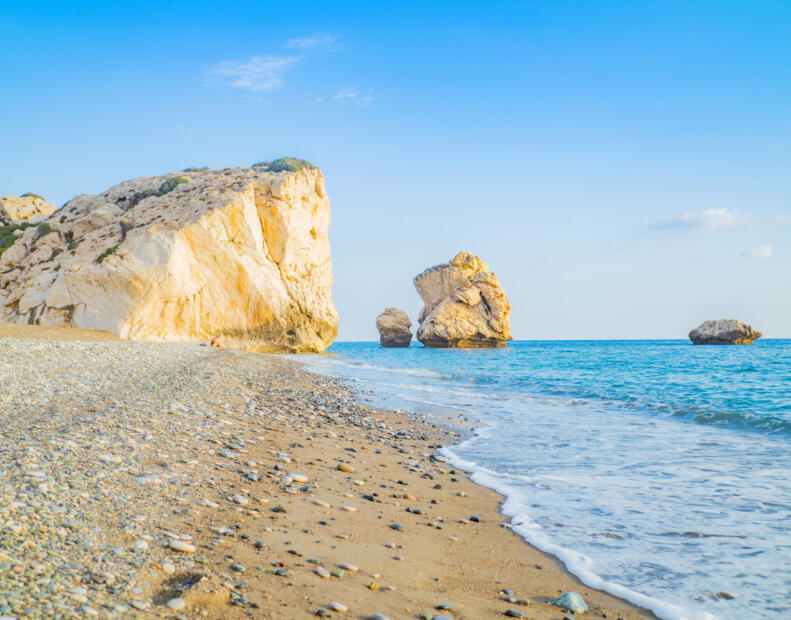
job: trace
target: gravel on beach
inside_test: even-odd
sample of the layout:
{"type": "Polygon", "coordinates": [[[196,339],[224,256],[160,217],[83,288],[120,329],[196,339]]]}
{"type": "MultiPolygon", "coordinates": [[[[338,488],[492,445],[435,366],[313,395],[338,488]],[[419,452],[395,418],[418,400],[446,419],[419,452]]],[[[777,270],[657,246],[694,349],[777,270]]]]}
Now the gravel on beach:
{"type": "Polygon", "coordinates": [[[556,618],[560,610],[551,604],[561,591],[576,590],[585,596],[591,617],[652,617],[642,610],[585,587],[499,524],[498,498],[434,458],[438,444],[455,439],[452,432],[403,414],[377,411],[360,404],[342,380],[305,373],[290,360],[187,344],[64,341],[2,338],[0,350],[0,616],[21,618],[124,617],[227,618],[375,617],[438,617],[436,609],[451,618],[503,617],[513,606],[501,593],[504,587],[517,592],[525,617],[556,618]]]}

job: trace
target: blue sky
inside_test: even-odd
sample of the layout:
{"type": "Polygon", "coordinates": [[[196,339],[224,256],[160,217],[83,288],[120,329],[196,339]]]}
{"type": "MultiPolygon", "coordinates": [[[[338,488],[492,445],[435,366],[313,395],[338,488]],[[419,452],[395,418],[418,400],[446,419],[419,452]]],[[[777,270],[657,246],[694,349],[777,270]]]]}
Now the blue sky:
{"type": "Polygon", "coordinates": [[[374,317],[386,306],[397,305],[416,317],[421,304],[410,280],[416,273],[465,249],[481,255],[499,277],[513,304],[512,327],[516,338],[676,338],[707,318],[735,317],[749,322],[769,336],[791,338],[791,3],[785,2],[298,2],[5,2],[0,5],[0,77],[0,195],[34,191],[59,205],[77,193],[98,192],[123,179],[198,166],[225,167],[290,155],[307,158],[324,170],[332,205],[331,237],[341,340],[375,339],[374,317]]]}

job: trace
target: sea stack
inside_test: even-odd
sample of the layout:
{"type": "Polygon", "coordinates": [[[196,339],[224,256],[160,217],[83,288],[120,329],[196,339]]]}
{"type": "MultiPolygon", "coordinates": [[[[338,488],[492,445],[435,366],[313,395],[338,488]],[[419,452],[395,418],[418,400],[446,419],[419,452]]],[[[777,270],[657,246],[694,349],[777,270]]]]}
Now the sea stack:
{"type": "Polygon", "coordinates": [[[411,329],[411,322],[407,314],[403,310],[393,307],[388,307],[376,318],[376,326],[380,336],[380,343],[382,347],[393,348],[400,348],[409,347],[412,339],[411,329]]]}
{"type": "Polygon", "coordinates": [[[491,347],[503,346],[511,338],[510,327],[510,304],[496,276],[490,272],[487,264],[478,257],[468,252],[461,252],[450,261],[427,269],[414,278],[414,284],[425,305],[419,316],[420,326],[417,333],[417,339],[428,347],[444,348],[491,347]]]}
{"type": "Polygon", "coordinates": [[[761,333],[757,331],[751,326],[734,319],[722,319],[718,320],[708,320],[690,332],[689,337],[693,344],[700,345],[724,345],[751,344],[757,339],[762,337],[761,333]]]}
{"type": "Polygon", "coordinates": [[[337,314],[331,299],[332,267],[327,233],[330,219],[329,203],[321,170],[302,160],[286,158],[245,168],[193,169],[123,182],[98,195],[79,195],[37,225],[16,231],[17,239],[0,257],[0,321],[107,330],[125,339],[163,341],[213,341],[219,346],[266,352],[311,352],[325,349],[337,333],[337,314]]]}

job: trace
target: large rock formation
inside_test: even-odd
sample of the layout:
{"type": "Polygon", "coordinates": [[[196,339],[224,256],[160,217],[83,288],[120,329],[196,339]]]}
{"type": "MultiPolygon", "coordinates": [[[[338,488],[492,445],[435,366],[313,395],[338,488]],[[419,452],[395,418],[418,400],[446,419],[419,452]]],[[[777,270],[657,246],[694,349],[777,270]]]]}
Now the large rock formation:
{"type": "Polygon", "coordinates": [[[8,196],[0,197],[0,223],[5,226],[26,223],[37,223],[51,214],[56,210],[55,206],[47,202],[40,196],[33,194],[26,194],[20,197],[14,196],[8,196]]]}
{"type": "Polygon", "coordinates": [[[225,347],[274,352],[322,351],[336,336],[338,316],[331,300],[331,263],[327,230],[331,216],[322,173],[305,161],[293,166],[280,160],[248,168],[198,169],[123,182],[98,195],[78,195],[37,227],[27,228],[0,259],[0,320],[54,326],[69,326],[107,330],[123,338],[168,341],[214,340],[225,347]]]}
{"type": "Polygon", "coordinates": [[[722,319],[720,320],[708,320],[690,332],[689,337],[693,344],[710,345],[752,344],[758,338],[762,337],[761,333],[755,330],[751,326],[734,319],[722,319]]]}
{"type": "Polygon", "coordinates": [[[388,307],[376,318],[376,326],[380,336],[380,342],[381,346],[394,348],[401,347],[409,347],[412,338],[411,329],[411,322],[407,314],[402,310],[392,307],[388,307]]]}
{"type": "Polygon", "coordinates": [[[415,277],[414,284],[425,305],[419,316],[420,325],[417,335],[418,340],[428,347],[490,347],[501,346],[511,339],[510,326],[510,304],[495,275],[490,272],[488,265],[476,256],[462,251],[449,262],[432,267],[415,277]]]}

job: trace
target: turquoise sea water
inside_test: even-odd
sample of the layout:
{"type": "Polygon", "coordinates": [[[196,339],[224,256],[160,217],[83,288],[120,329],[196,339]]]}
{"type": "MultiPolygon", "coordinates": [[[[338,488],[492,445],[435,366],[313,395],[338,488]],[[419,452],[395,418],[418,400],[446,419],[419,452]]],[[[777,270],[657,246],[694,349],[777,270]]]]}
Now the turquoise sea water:
{"type": "Polygon", "coordinates": [[[461,444],[445,450],[452,463],[473,473],[473,479],[506,495],[503,510],[519,533],[536,546],[559,557],[583,581],[653,609],[661,618],[791,618],[791,340],[762,340],[751,346],[697,347],[685,341],[586,341],[516,342],[500,350],[475,350],[384,349],[373,343],[335,343],[328,355],[297,358],[312,370],[351,378],[358,389],[369,391],[378,405],[436,414],[447,412],[462,414],[482,424],[461,444]]]}

